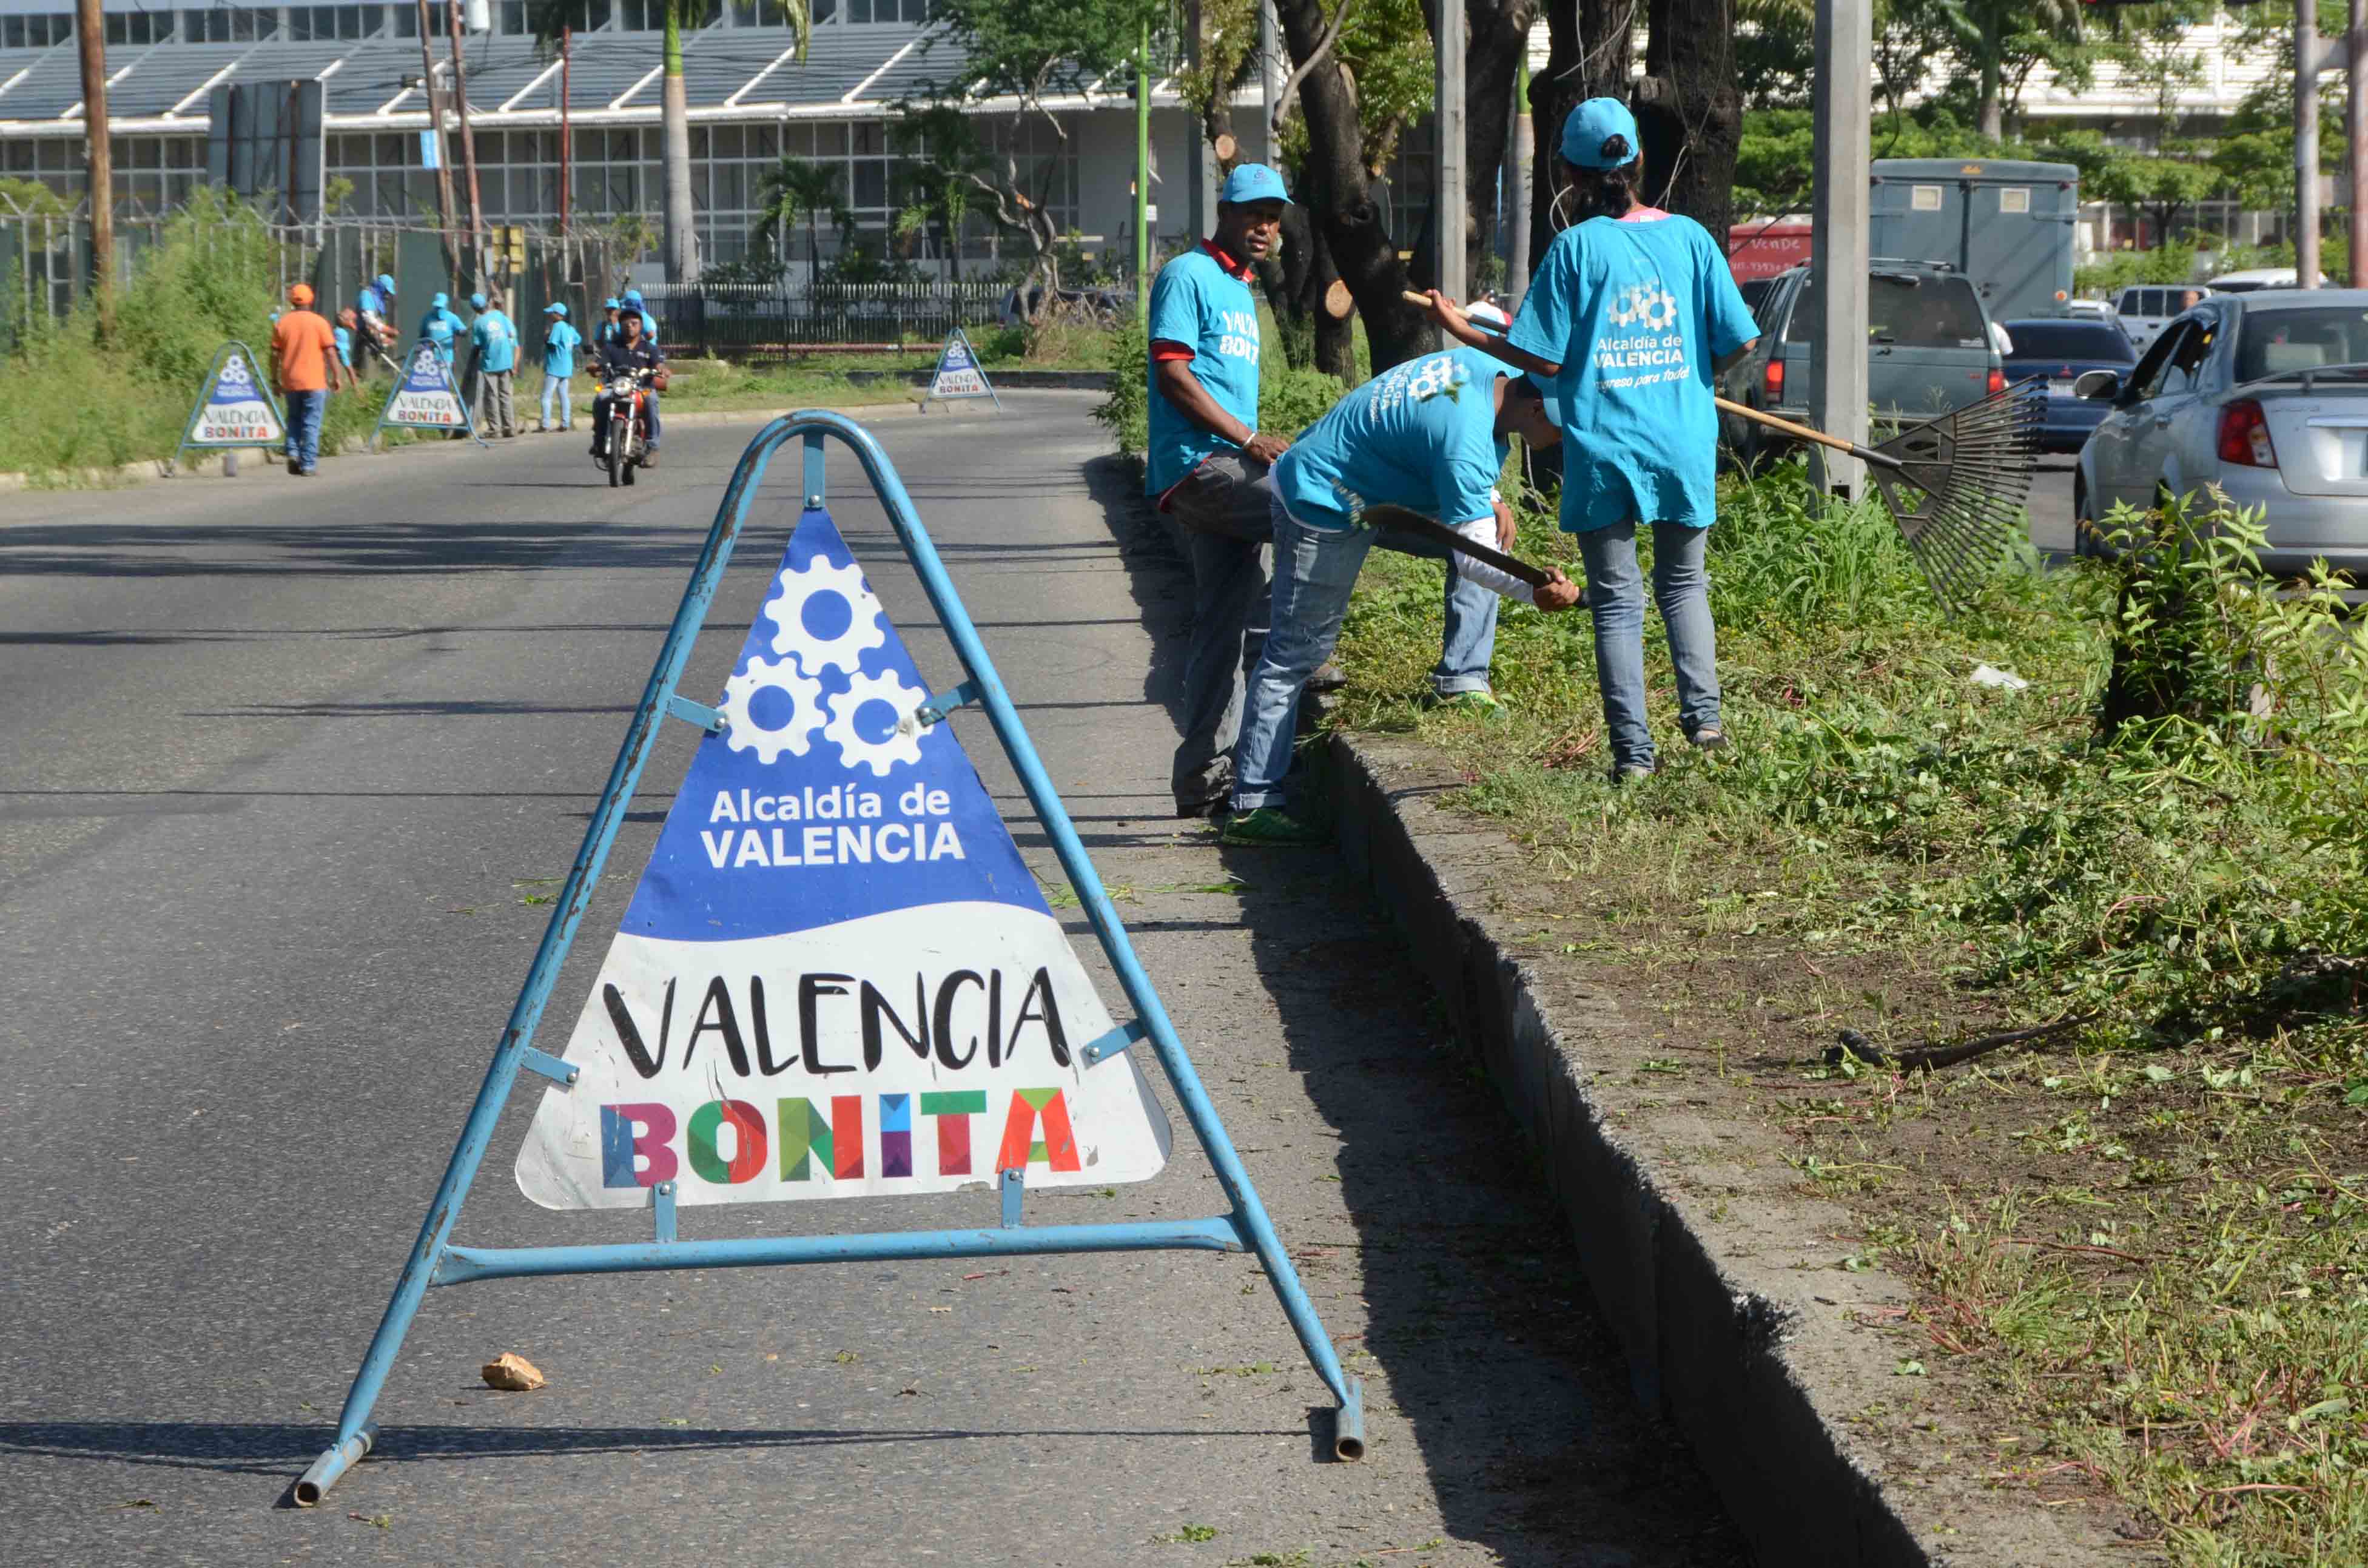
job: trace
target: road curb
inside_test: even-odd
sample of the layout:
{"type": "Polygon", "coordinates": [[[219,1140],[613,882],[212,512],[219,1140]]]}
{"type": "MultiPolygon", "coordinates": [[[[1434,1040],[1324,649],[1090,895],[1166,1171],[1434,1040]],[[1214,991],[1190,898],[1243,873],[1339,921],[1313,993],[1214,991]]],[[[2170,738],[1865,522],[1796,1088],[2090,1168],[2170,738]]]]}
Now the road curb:
{"type": "Polygon", "coordinates": [[[1465,781],[1419,744],[1333,731],[1318,769],[1338,819],[1339,857],[1399,924],[1412,958],[1522,1127],[1573,1235],[1602,1314],[1622,1344],[1639,1400],[1681,1430],[1762,1563],[1839,1568],[1939,1568],[1949,1563],[2092,1564],[2114,1560],[2100,1545],[2019,1495],[1992,1490],[1979,1479],[1987,1446],[1956,1420],[1940,1390],[1894,1377],[1895,1335],[1866,1324],[1869,1307],[1895,1314],[1909,1297],[1883,1272],[1833,1273],[1831,1238],[1851,1229],[1847,1212],[1793,1191],[1780,1149],[1750,1150],[1753,1134],[1675,1112],[1694,1149],[1681,1153],[1654,1099],[1628,1094],[1620,999],[1543,971],[1519,954],[1539,952],[1534,914],[1499,907],[1508,876],[1530,881],[1529,858],[1499,830],[1437,802],[1465,781]],[[1862,1434],[1905,1428],[1911,1443],[1880,1455],[1862,1434]]]}

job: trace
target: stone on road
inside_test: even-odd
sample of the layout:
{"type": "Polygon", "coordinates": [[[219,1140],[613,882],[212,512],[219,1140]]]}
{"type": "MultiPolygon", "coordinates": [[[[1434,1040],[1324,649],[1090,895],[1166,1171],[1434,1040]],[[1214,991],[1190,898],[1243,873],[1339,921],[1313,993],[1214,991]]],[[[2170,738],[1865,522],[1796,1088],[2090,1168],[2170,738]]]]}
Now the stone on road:
{"type": "MultiPolygon", "coordinates": [[[[379,1403],[380,1447],[312,1512],[284,1506],[289,1483],[322,1448],[460,1127],[731,467],[755,427],[682,426],[641,488],[611,492],[566,437],[333,461],[313,484],[188,480],[121,493],[0,498],[0,934],[10,977],[0,1021],[0,1528],[20,1562],[713,1562],[1729,1564],[1739,1541],[1676,1440],[1638,1414],[1562,1229],[1505,1117],[1408,973],[1385,919],[1344,886],[1325,853],[1223,851],[1165,809],[1186,585],[1171,548],[1134,515],[1083,395],[1019,395],[1008,406],[879,426],[1351,1371],[1367,1381],[1370,1460],[1345,1466],[1317,1457],[1330,1401],[1249,1256],[1162,1254],[505,1280],[430,1293],[379,1403]],[[479,1369],[515,1350],[549,1377],[531,1393],[488,1390],[479,1369]]],[[[523,1245],[645,1240],[648,1216],[541,1211],[509,1178],[533,1093],[514,1096],[456,1233],[462,1243],[523,1245]]],[[[642,866],[694,737],[668,725],[541,1035],[556,1051],[642,866]]],[[[686,1237],[990,1223],[991,1196],[687,1209],[686,1237]]],[[[955,665],[854,462],[834,448],[832,509],[928,678],[950,685],[955,665]]],[[[718,692],[797,509],[795,453],[775,463],[684,690],[718,692]]],[[[1178,1117],[1176,1156],[1155,1182],[1029,1198],[1038,1223],[1191,1217],[1224,1205],[1178,1117]]],[[[991,735],[973,711],[952,721],[1108,1002],[1121,997],[991,735]]]]}

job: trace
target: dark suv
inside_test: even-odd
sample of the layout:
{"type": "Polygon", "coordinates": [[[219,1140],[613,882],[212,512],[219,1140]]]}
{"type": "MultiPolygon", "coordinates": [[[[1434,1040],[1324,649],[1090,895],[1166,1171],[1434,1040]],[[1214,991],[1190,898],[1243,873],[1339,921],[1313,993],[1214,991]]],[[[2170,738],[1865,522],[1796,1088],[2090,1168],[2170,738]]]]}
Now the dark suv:
{"type": "MultiPolygon", "coordinates": [[[[1868,289],[1870,400],[1878,422],[1910,424],[1977,401],[2004,385],[2003,365],[1987,310],[1969,280],[1939,264],[1883,260],[1871,268],[1868,289]]],[[[1721,392],[1731,401],[1804,422],[1816,401],[1810,357],[1816,313],[1810,301],[1809,267],[1804,264],[1778,276],[1754,312],[1762,331],[1757,347],[1721,377],[1721,392]]],[[[1723,416],[1723,437],[1746,465],[1789,444],[1779,435],[1736,416],[1723,416]]]]}

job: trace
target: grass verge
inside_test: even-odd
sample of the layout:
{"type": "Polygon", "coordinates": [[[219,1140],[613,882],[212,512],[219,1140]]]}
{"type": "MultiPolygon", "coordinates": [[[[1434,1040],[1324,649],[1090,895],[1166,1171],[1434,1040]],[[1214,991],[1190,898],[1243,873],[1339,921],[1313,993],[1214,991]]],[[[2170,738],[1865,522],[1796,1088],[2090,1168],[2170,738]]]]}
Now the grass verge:
{"type": "MultiPolygon", "coordinates": [[[[1666,1045],[1645,1065],[1673,1100],[1767,1123],[1783,1138],[1797,1188],[1847,1204],[1858,1229],[1830,1239],[1830,1267],[1892,1269],[1918,1292],[1898,1331],[1896,1374],[1945,1380],[1989,1438],[1959,1470],[2049,1506],[2087,1504],[2121,1541],[2191,1565],[2368,1562],[2368,1410],[2361,1407],[2368,1331],[2368,630],[2340,620],[2328,596],[2269,597],[2246,573],[2244,518],[2158,519],[2119,563],[2046,573],[2026,555],[1956,620],[1933,608],[1888,518],[1871,507],[1823,509],[1793,470],[1727,492],[1711,554],[1731,758],[1704,759],[1675,734],[1666,651],[1647,643],[1663,773],[1622,790],[1607,783],[1588,619],[1507,608],[1494,669],[1509,712],[1487,722],[1416,703],[1440,640],[1436,567],[1375,552],[1341,645],[1352,679],[1338,722],[1423,736],[1463,769],[1463,807],[1501,821],[1528,847],[1537,877],[1504,894],[1538,912],[1543,949],[1592,984],[1617,990],[1666,1045]],[[2055,1033],[1931,1073],[1900,1073],[1840,1049],[1841,1030],[1894,1051],[2054,1024],[2055,1033]],[[1985,665],[2029,681],[2020,690],[1975,679],[1985,665]]],[[[1578,570],[1571,542],[1525,501],[1523,551],[1578,570]]]]}

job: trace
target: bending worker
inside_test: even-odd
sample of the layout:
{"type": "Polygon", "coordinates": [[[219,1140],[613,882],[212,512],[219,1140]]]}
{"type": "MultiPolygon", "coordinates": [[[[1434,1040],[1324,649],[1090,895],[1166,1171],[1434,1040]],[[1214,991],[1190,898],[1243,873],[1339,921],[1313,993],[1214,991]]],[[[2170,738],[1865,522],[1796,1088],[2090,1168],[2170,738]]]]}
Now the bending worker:
{"type": "Polygon", "coordinates": [[[1455,304],[1432,292],[1434,316],[1451,335],[1526,370],[1543,384],[1550,418],[1574,437],[1565,455],[1559,522],[1581,545],[1614,783],[1650,776],[1657,759],[1645,709],[1642,588],[1634,539],[1640,522],[1653,527],[1655,590],[1675,667],[1682,728],[1691,743],[1708,751],[1725,747],[1704,555],[1706,530],[1715,517],[1716,413],[1712,400],[1715,370],[1751,349],[1759,332],[1717,244],[1699,224],[1645,204],[1637,124],[1617,99],[1591,98],[1566,116],[1561,146],[1583,218],[1554,239],[1506,337],[1482,331],[1455,304]]]}
{"type": "MultiPolygon", "coordinates": [[[[1298,439],[1272,469],[1270,513],[1275,555],[1269,631],[1249,687],[1235,761],[1228,843],[1304,845],[1323,838],[1285,810],[1284,788],[1297,732],[1297,710],[1308,677],[1333,651],[1359,570],[1375,539],[1360,517],[1368,506],[1389,505],[1435,517],[1474,541],[1511,549],[1514,518],[1493,499],[1511,434],[1535,448],[1552,447],[1561,439],[1536,383],[1475,349],[1457,348],[1399,364],[1352,392],[1298,439]]],[[[1460,577],[1549,612],[1577,603],[1578,589],[1558,572],[1539,590],[1459,553],[1452,568],[1460,577]]]]}

